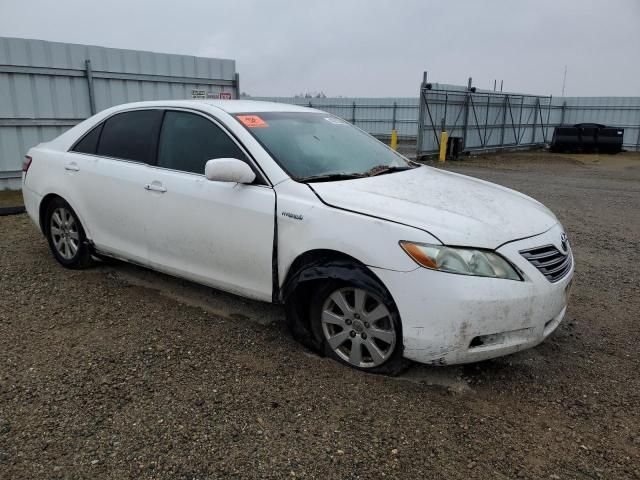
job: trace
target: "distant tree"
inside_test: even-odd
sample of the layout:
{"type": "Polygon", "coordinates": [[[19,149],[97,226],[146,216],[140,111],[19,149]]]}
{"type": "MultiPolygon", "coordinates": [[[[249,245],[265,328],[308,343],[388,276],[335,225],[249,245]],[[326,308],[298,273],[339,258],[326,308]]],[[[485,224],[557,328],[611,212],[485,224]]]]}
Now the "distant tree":
{"type": "Polygon", "coordinates": [[[308,99],[317,98],[327,98],[326,94],[322,91],[318,92],[312,91],[307,91],[307,92],[296,94],[295,93],[294,98],[304,98],[308,99]]]}

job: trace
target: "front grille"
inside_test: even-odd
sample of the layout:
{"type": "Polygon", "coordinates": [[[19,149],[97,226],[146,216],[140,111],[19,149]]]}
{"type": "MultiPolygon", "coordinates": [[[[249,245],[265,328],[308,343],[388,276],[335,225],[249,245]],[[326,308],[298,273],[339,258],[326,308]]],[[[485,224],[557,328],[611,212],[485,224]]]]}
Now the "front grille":
{"type": "Polygon", "coordinates": [[[559,249],[552,245],[551,245],[520,251],[521,255],[533,265],[551,282],[556,282],[569,273],[572,265],[572,260],[570,252],[563,254],[559,249]]]}

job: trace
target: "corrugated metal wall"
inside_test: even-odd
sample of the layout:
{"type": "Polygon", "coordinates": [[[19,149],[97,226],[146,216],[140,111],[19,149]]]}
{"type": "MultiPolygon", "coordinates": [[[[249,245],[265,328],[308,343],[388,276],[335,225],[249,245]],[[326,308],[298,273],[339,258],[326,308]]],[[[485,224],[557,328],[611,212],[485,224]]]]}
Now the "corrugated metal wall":
{"type": "Polygon", "coordinates": [[[611,126],[624,128],[623,147],[629,150],[640,151],[640,97],[565,97],[554,100],[553,117],[558,124],[570,125],[587,122],[599,123],[611,126]]]}
{"type": "Polygon", "coordinates": [[[228,60],[118,49],[35,40],[0,37],[0,188],[20,188],[20,170],[24,154],[32,146],[51,139],[96,112],[117,104],[145,100],[191,98],[191,90],[195,89],[214,94],[230,92],[235,99],[238,91],[238,78],[233,60],[228,60]]]}
{"type": "Polygon", "coordinates": [[[371,134],[382,138],[390,136],[392,128],[396,128],[400,137],[415,138],[417,134],[418,114],[418,98],[408,98],[322,98],[281,97],[246,97],[250,100],[262,100],[306,106],[323,110],[345,119],[371,134]]]}
{"type": "MultiPolygon", "coordinates": [[[[488,147],[499,146],[501,142],[508,146],[519,140],[519,144],[540,144],[551,140],[555,126],[587,122],[601,123],[625,128],[624,149],[639,150],[640,138],[640,97],[535,97],[510,94],[505,119],[504,98],[488,98],[485,91],[479,91],[474,98],[474,109],[470,107],[467,133],[469,148],[482,149],[484,144],[488,147]],[[503,118],[506,125],[502,136],[503,118]],[[475,125],[476,117],[481,127],[475,125]],[[535,103],[540,98],[540,107],[535,103]],[[489,125],[485,132],[484,124],[489,125]]],[[[312,107],[330,112],[355,124],[366,131],[382,139],[388,138],[395,125],[400,138],[416,139],[418,135],[419,111],[419,98],[353,98],[251,97],[247,99],[281,102],[312,107]]],[[[463,136],[463,105],[466,87],[434,84],[433,88],[450,89],[456,92],[450,94],[445,123],[450,135],[463,136]]],[[[444,104],[434,105],[431,111],[431,120],[427,114],[423,120],[422,153],[432,153],[437,151],[436,133],[438,136],[444,116],[444,104]]]]}
{"type": "Polygon", "coordinates": [[[443,124],[450,136],[466,137],[464,144],[464,151],[477,151],[540,145],[551,142],[554,128],[561,125],[572,125],[578,123],[597,123],[624,128],[623,149],[640,151],[640,97],[573,97],[557,98],[516,94],[504,94],[482,91],[470,94],[464,90],[444,93],[433,90],[424,90],[422,108],[422,133],[418,139],[418,154],[432,154],[438,151],[438,140],[443,124]]]}
{"type": "MultiPolygon", "coordinates": [[[[142,100],[191,98],[191,90],[203,90],[214,95],[224,91],[236,98],[239,84],[234,61],[33,40],[0,37],[0,188],[18,188],[23,156],[30,147],[53,138],[97,111],[117,104],[142,100]]],[[[640,145],[640,97],[580,97],[552,98],[550,110],[543,108],[534,130],[530,123],[535,106],[514,94],[510,100],[513,104],[509,115],[519,116],[518,108],[522,102],[523,119],[514,118],[515,124],[530,124],[520,129],[502,128],[503,103],[493,100],[479,94],[470,118],[490,125],[485,133],[469,123],[467,132],[470,147],[480,147],[502,141],[506,144],[513,143],[517,137],[529,143],[539,143],[550,140],[555,125],[568,125],[581,122],[595,122],[625,128],[624,147],[630,150],[638,150],[640,145]]],[[[373,135],[386,139],[395,127],[401,139],[417,139],[420,110],[419,98],[346,98],[250,97],[256,100],[265,100],[316,107],[346,119],[373,135]]],[[[437,147],[436,137],[445,116],[438,106],[430,118],[423,118],[421,153],[434,152],[437,147]]],[[[461,135],[460,107],[457,111],[448,109],[445,122],[452,135],[461,135]]],[[[464,92],[464,86],[439,85],[434,83],[432,88],[444,88],[464,92]]]]}

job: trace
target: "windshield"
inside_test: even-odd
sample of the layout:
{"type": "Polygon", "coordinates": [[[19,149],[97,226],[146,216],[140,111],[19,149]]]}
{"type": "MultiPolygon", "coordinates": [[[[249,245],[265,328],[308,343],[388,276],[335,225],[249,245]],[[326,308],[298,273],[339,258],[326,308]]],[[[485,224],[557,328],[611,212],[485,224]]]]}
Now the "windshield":
{"type": "Polygon", "coordinates": [[[312,179],[316,177],[354,177],[370,175],[400,169],[413,168],[409,162],[382,143],[346,122],[327,113],[299,112],[261,112],[239,114],[235,116],[245,128],[259,141],[286,172],[296,180],[312,179]]]}

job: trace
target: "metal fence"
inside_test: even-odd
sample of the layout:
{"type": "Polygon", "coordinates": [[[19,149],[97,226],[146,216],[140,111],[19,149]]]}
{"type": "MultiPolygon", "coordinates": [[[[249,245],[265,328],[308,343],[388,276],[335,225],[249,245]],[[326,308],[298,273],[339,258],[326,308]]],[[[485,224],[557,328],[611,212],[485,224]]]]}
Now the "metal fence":
{"type": "Polygon", "coordinates": [[[27,150],[38,143],[50,140],[94,113],[114,105],[133,101],[190,98],[193,90],[203,91],[211,97],[226,91],[237,99],[239,90],[239,78],[233,60],[227,60],[117,49],[34,40],[0,37],[0,190],[7,188],[19,188],[22,160],[27,150]]]}
{"type": "MultiPolygon", "coordinates": [[[[29,147],[53,138],[93,113],[117,104],[143,100],[191,98],[195,89],[202,98],[225,94],[238,98],[239,80],[234,61],[41,41],[0,37],[0,188],[19,188],[22,159],[29,147]]],[[[396,130],[401,141],[415,143],[418,156],[437,153],[440,132],[444,126],[450,136],[463,136],[467,152],[540,145],[550,141],[555,127],[583,122],[601,123],[625,129],[623,147],[629,150],[640,150],[640,97],[577,97],[557,98],[510,93],[470,90],[469,86],[433,84],[428,88],[424,77],[418,98],[352,98],[248,97],[248,99],[265,100],[313,107],[330,112],[385,140],[396,130]]]]}
{"type": "Polygon", "coordinates": [[[460,137],[462,141],[462,150],[466,152],[503,149],[524,148],[546,143],[550,140],[549,124],[551,111],[551,97],[537,96],[489,91],[479,91],[471,87],[471,78],[467,88],[455,87],[436,87],[426,82],[426,75],[420,89],[420,103],[417,151],[418,156],[436,153],[440,147],[440,136],[442,131],[447,131],[450,137],[460,137]]]}
{"type": "Polygon", "coordinates": [[[399,137],[413,140],[417,137],[418,114],[418,100],[413,98],[344,98],[340,97],[332,98],[280,97],[246,97],[250,100],[258,100],[292,104],[314,108],[326,111],[342,118],[348,121],[379,138],[389,138],[392,129],[396,129],[399,137]]]}
{"type": "Polygon", "coordinates": [[[587,122],[600,123],[625,129],[623,144],[625,149],[640,151],[640,97],[556,97],[485,91],[470,92],[467,86],[455,86],[433,83],[430,90],[423,85],[421,98],[342,98],[266,97],[246,97],[251,99],[293,104],[317,108],[339,116],[377,137],[384,140],[389,139],[392,129],[396,129],[401,140],[417,143],[415,150],[420,156],[434,154],[438,151],[440,133],[444,124],[450,136],[460,136],[466,139],[466,151],[475,151],[522,148],[542,145],[551,141],[556,126],[587,122]]]}
{"type": "Polygon", "coordinates": [[[417,142],[417,157],[438,153],[441,132],[446,130],[450,137],[461,137],[463,152],[475,152],[536,147],[551,143],[554,127],[589,122],[624,128],[623,148],[640,151],[640,97],[577,97],[557,98],[514,93],[507,93],[474,89],[470,78],[467,87],[435,85],[428,83],[425,73],[420,89],[420,99],[417,142]]]}
{"type": "Polygon", "coordinates": [[[556,126],[588,122],[599,123],[614,127],[624,128],[623,148],[634,151],[640,151],[640,97],[566,97],[564,98],[555,98],[552,103],[551,122],[549,126],[552,130],[556,126]]]}

